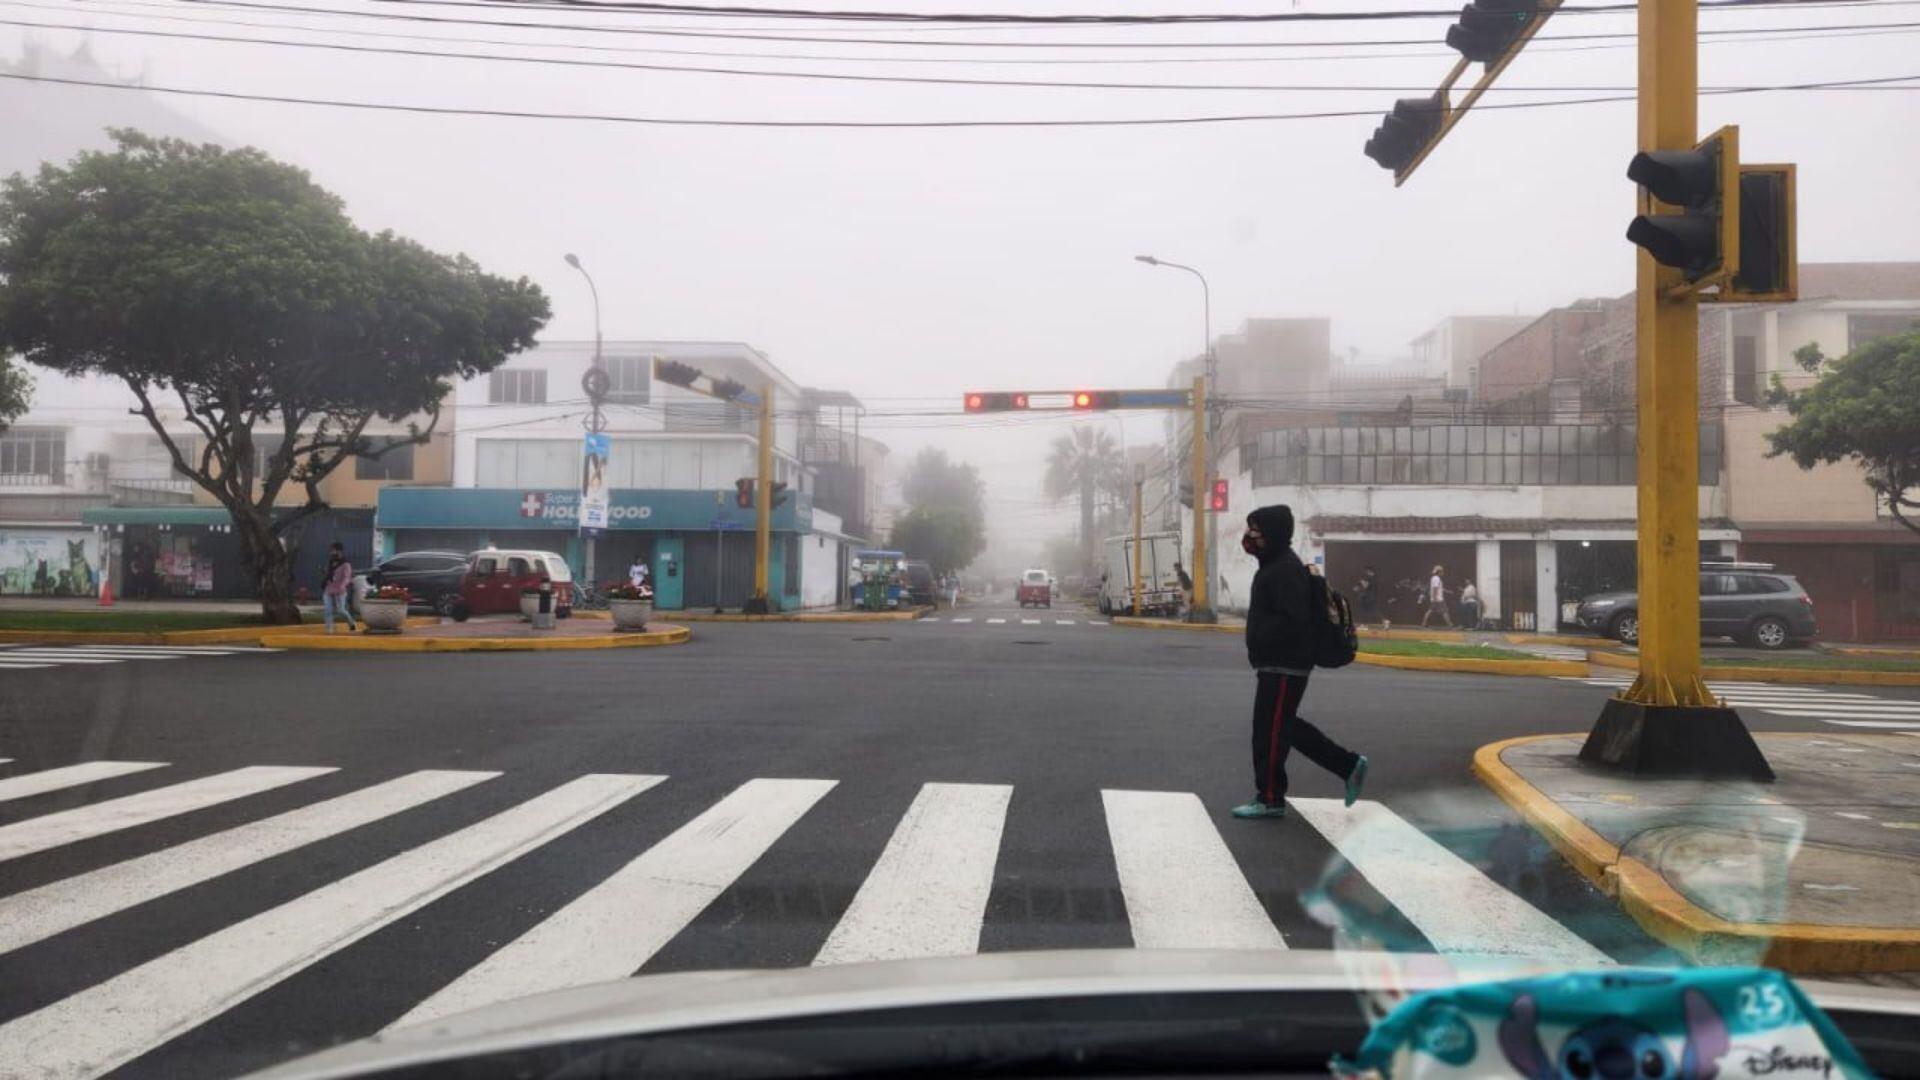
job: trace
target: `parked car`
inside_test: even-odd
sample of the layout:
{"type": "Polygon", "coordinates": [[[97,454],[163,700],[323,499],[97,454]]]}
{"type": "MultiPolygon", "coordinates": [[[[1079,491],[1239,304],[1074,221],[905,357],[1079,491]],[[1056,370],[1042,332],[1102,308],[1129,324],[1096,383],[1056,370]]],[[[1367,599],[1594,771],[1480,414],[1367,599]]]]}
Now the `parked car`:
{"type": "Polygon", "coordinates": [[[908,560],[902,564],[910,604],[931,606],[937,603],[937,582],[928,562],[917,560],[908,560]]]}
{"type": "MultiPolygon", "coordinates": [[[[1777,649],[1815,638],[1817,630],[1811,598],[1792,575],[1776,571],[1770,563],[1703,563],[1700,568],[1700,615],[1702,637],[1726,636],[1760,648],[1777,649]]],[[[1634,645],[1639,639],[1638,597],[1632,590],[1591,595],[1580,600],[1576,617],[1581,626],[1634,645]]]]}
{"type": "Polygon", "coordinates": [[[1025,571],[1016,588],[1016,599],[1021,607],[1034,606],[1051,607],[1052,587],[1051,577],[1046,570],[1030,569],[1025,571]]]}
{"type": "Polygon", "coordinates": [[[539,587],[543,581],[552,581],[555,595],[555,613],[557,617],[570,617],[573,600],[573,585],[570,570],[564,558],[557,553],[528,549],[489,549],[472,553],[460,587],[460,598],[451,606],[450,615],[462,621],[475,614],[519,613],[522,590],[539,587]]]}
{"type": "Polygon", "coordinates": [[[356,598],[362,598],[373,588],[396,586],[409,590],[414,605],[430,609],[442,615],[451,614],[454,603],[460,598],[462,585],[471,561],[470,555],[449,551],[415,551],[396,554],[356,577],[356,598]]]}

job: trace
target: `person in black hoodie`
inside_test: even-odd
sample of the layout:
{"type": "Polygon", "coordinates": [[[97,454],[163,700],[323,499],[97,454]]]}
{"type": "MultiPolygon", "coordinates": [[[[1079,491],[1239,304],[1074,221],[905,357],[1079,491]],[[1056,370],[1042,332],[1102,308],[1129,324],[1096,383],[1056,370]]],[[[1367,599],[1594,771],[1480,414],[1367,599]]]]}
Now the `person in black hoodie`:
{"type": "Polygon", "coordinates": [[[1283,818],[1287,785],[1285,762],[1290,749],[1297,748],[1315,763],[1344,779],[1346,806],[1358,800],[1369,761],[1333,741],[1298,712],[1314,664],[1310,623],[1310,573],[1291,548],[1295,520],[1288,505],[1275,505],[1256,509],[1247,515],[1248,528],[1242,540],[1243,549],[1260,561],[1252,584],[1245,637],[1249,661],[1257,676],[1252,739],[1256,798],[1231,810],[1237,818],[1283,818]]]}

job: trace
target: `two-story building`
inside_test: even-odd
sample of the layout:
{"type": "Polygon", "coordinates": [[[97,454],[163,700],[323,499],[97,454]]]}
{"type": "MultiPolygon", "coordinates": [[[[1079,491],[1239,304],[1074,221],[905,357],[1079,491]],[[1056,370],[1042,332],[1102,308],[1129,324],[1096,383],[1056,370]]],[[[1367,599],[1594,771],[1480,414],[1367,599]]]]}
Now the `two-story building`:
{"type": "Polygon", "coordinates": [[[815,505],[815,472],[801,458],[802,389],[760,351],[742,343],[626,340],[601,345],[610,386],[602,412],[611,447],[606,480],[611,492],[609,527],[598,537],[582,537],[577,520],[589,404],[581,382],[595,359],[593,342],[545,342],[456,389],[452,486],[392,485],[381,491],[376,526],[378,555],[425,549],[465,551],[491,546],[548,549],[564,555],[578,580],[623,580],[636,560],[649,564],[661,609],[740,607],[751,594],[754,558],[754,509],[737,505],[737,484],[757,474],[758,426],[754,408],[653,380],[654,358],[676,361],[758,391],[770,385],[774,398],[774,480],[787,488],[772,517],[771,594],[781,609],[835,604],[853,540],[842,528],[840,516],[815,505]]]}

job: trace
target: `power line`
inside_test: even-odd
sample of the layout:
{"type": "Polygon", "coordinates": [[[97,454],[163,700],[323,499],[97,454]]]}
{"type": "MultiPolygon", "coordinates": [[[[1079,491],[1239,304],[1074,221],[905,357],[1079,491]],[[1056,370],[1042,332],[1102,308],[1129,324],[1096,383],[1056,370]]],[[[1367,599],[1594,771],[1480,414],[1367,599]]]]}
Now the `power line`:
{"type": "MultiPolygon", "coordinates": [[[[160,39],[260,45],[339,52],[450,60],[464,60],[563,67],[745,77],[874,83],[1007,88],[1144,91],[1424,93],[1428,86],[1400,85],[1152,83],[959,78],[715,67],[459,52],[280,38],[267,38],[116,27],[95,27],[0,18],[0,25],[92,32],[160,39]]],[[[1633,86],[1504,86],[1493,88],[1505,92],[1534,93],[1632,93],[1633,86]]],[[[1826,90],[1895,89],[1860,81],[1854,84],[1817,87],[1826,90]]],[[[1700,87],[1702,93],[1763,90],[1769,87],[1705,87],[1700,87]]],[[[1891,25],[1920,29],[1919,22],[1891,25]]]]}
{"type": "MultiPolygon", "coordinates": [[[[334,99],[80,79],[0,71],[0,78],[28,82],[242,101],[430,115],[609,123],[652,126],[782,129],[889,130],[1109,128],[1206,125],[1366,117],[1377,117],[1378,110],[1327,110],[1311,112],[1152,117],[1050,119],[892,120],[888,121],[740,119],[638,116],[618,114],[574,113],[334,99]]],[[[1795,84],[1702,91],[1703,95],[1830,90],[1844,87],[1905,82],[1920,79],[1920,74],[1860,80],[1833,80],[1795,84]]],[[[1477,106],[1482,111],[1547,108],[1636,101],[1633,94],[1625,94],[1535,102],[1494,103],[1477,106]]]]}

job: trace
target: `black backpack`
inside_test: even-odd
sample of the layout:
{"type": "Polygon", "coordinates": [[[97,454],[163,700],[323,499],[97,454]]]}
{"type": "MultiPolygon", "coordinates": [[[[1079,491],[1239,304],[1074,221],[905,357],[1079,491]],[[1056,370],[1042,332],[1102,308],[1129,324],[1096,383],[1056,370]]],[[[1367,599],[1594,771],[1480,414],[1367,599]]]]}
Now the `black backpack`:
{"type": "Polygon", "coordinates": [[[1325,578],[1308,570],[1309,638],[1315,667],[1337,668],[1346,666],[1354,661],[1358,650],[1358,638],[1350,603],[1343,594],[1329,586],[1325,578]]]}

